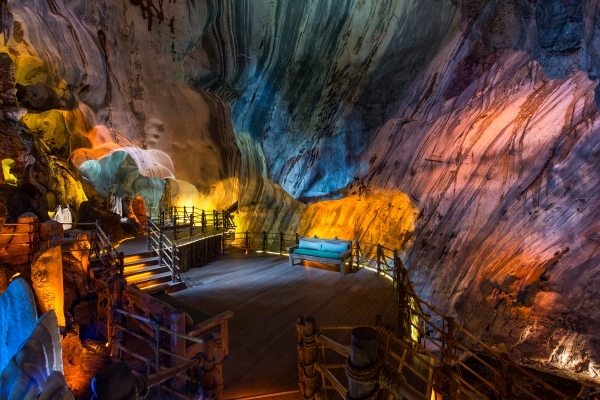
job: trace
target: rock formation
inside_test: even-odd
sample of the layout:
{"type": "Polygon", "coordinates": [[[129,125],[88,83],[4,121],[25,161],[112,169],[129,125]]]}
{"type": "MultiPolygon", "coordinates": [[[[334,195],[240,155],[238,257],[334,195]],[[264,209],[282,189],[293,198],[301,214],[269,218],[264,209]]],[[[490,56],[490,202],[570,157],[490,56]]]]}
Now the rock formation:
{"type": "MultiPolygon", "coordinates": [[[[110,190],[121,197],[142,195],[148,210],[193,201],[197,207],[236,209],[239,229],[353,235],[400,249],[417,291],[484,339],[513,351],[513,355],[597,378],[600,371],[597,331],[599,272],[596,210],[600,207],[597,151],[600,141],[597,80],[600,73],[599,0],[474,0],[302,1],[82,2],[26,0],[11,3],[15,25],[4,49],[14,64],[15,85],[6,85],[5,100],[12,105],[11,92],[28,112],[11,108],[0,123],[0,145],[0,157],[13,159],[16,179],[28,181],[18,190],[3,184],[9,210],[23,196],[38,210],[44,189],[78,209],[82,203],[96,210],[110,190]],[[377,234],[366,227],[375,220],[377,234]],[[26,168],[28,155],[37,161],[26,168]],[[16,126],[15,115],[26,125],[16,126]]],[[[5,55],[0,61],[0,72],[10,67],[5,55]]]]}
{"type": "Polygon", "coordinates": [[[35,300],[31,288],[23,278],[16,278],[10,284],[4,293],[0,294],[0,344],[0,372],[4,369],[14,355],[16,354],[24,340],[30,336],[33,330],[37,320],[37,313],[35,305],[35,300]]]}
{"type": "Polygon", "coordinates": [[[59,326],[65,327],[64,302],[65,299],[63,281],[63,268],[61,246],[55,246],[45,249],[43,249],[37,254],[31,265],[31,273],[32,285],[39,303],[40,309],[43,314],[53,309],[59,326]]]}

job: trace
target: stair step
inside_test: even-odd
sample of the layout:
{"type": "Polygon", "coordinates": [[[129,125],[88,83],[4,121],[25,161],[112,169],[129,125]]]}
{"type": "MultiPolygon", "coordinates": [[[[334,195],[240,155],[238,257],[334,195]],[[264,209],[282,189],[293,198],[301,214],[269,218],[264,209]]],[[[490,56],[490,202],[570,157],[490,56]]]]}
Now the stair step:
{"type": "Polygon", "coordinates": [[[141,290],[149,294],[154,294],[163,291],[167,293],[172,293],[183,290],[187,288],[185,282],[163,282],[165,283],[160,283],[152,285],[146,286],[141,290]]]}
{"type": "Polygon", "coordinates": [[[138,265],[130,267],[129,265],[124,268],[124,276],[129,279],[129,278],[133,278],[137,275],[140,275],[150,273],[156,274],[166,272],[171,270],[165,265],[161,266],[156,263],[156,264],[148,266],[149,265],[138,265]]]}
{"type": "Polygon", "coordinates": [[[152,251],[146,251],[148,252],[144,252],[135,254],[125,255],[124,260],[125,264],[127,264],[135,262],[139,260],[144,259],[155,257],[157,255],[152,251]]]}
{"type": "Polygon", "coordinates": [[[137,275],[127,278],[127,283],[129,284],[134,283],[140,288],[146,287],[155,284],[163,282],[170,281],[172,277],[171,271],[167,271],[167,272],[156,274],[149,273],[148,275],[143,274],[137,275]]]}
{"type": "Polygon", "coordinates": [[[140,258],[136,260],[130,261],[125,261],[124,263],[126,267],[131,267],[135,265],[141,265],[146,264],[150,265],[154,264],[158,262],[158,256],[156,255],[151,255],[151,256],[144,258],[140,258]]]}
{"type": "Polygon", "coordinates": [[[158,256],[152,256],[154,257],[144,258],[129,262],[125,262],[124,264],[126,268],[128,267],[145,266],[143,265],[149,266],[154,265],[158,263],[158,256]]]}

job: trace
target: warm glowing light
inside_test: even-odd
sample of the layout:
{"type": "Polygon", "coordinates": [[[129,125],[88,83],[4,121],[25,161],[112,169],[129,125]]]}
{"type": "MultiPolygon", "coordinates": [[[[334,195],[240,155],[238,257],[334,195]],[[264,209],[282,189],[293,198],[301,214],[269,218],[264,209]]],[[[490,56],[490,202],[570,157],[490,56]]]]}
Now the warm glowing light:
{"type": "Polygon", "coordinates": [[[10,283],[11,282],[15,279],[19,277],[22,274],[18,272],[19,273],[14,274],[10,279],[10,283]]]}
{"type": "Polygon", "coordinates": [[[15,166],[16,164],[15,160],[9,159],[5,159],[0,163],[2,164],[3,178],[5,182],[12,185],[16,185],[17,183],[17,177],[11,173],[11,168],[15,166]]]}

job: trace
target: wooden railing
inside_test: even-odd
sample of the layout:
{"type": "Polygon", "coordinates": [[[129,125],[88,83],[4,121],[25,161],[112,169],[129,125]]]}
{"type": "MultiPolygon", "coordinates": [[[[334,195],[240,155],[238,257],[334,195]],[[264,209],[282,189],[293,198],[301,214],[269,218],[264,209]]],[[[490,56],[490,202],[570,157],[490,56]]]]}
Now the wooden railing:
{"type": "Polygon", "coordinates": [[[189,233],[188,237],[193,237],[198,235],[202,235],[210,231],[227,231],[236,228],[232,215],[226,211],[215,211],[217,210],[208,211],[191,206],[189,207],[184,206],[182,207],[170,207],[166,209],[161,209],[157,216],[149,215],[148,217],[155,220],[158,227],[163,230],[171,230],[173,233],[173,239],[177,240],[179,235],[189,233]],[[199,230],[198,234],[195,230],[199,230]]]}
{"type": "MultiPolygon", "coordinates": [[[[375,326],[380,334],[385,336],[387,342],[397,349],[388,351],[388,358],[399,372],[411,375],[412,380],[420,380],[422,385],[429,387],[429,395],[436,393],[438,399],[456,398],[477,400],[489,398],[509,399],[514,397],[537,400],[554,399],[568,399],[569,397],[544,381],[528,370],[509,360],[508,355],[497,351],[457,324],[454,318],[445,315],[416,294],[409,280],[408,272],[396,251],[377,244],[352,240],[352,263],[354,267],[368,269],[391,280],[396,289],[396,300],[398,308],[396,330],[393,334],[390,330],[375,326]],[[416,361],[427,368],[429,376],[424,376],[413,365],[416,361]],[[513,378],[518,375],[527,377],[529,384],[524,385],[513,378]]],[[[300,236],[295,234],[257,232],[229,233],[229,246],[241,247],[246,253],[253,250],[281,254],[287,254],[286,248],[299,242],[300,236]]],[[[321,347],[347,352],[345,345],[336,345],[321,335],[323,330],[350,330],[356,326],[320,327],[316,326],[316,338],[323,338],[320,343],[321,347]]],[[[343,396],[339,384],[328,379],[331,374],[321,371],[321,380],[330,382],[330,386],[343,396]]],[[[408,398],[422,399],[417,395],[408,398]]]]}
{"type": "Polygon", "coordinates": [[[171,276],[172,282],[181,282],[179,262],[179,252],[176,244],[169,240],[162,230],[149,218],[147,220],[147,240],[148,250],[154,252],[158,257],[158,262],[159,266],[167,266],[171,272],[171,276]]]}
{"type": "Polygon", "coordinates": [[[108,284],[97,282],[99,326],[103,328],[100,333],[108,339],[112,361],[127,361],[137,373],[141,374],[148,388],[154,388],[159,399],[163,391],[182,399],[212,398],[222,400],[224,386],[222,368],[223,360],[228,354],[228,321],[234,313],[228,311],[186,329],[184,311],[165,307],[150,296],[134,288],[127,286],[125,280],[108,284]],[[132,341],[137,342],[132,346],[126,346],[132,341]]]}

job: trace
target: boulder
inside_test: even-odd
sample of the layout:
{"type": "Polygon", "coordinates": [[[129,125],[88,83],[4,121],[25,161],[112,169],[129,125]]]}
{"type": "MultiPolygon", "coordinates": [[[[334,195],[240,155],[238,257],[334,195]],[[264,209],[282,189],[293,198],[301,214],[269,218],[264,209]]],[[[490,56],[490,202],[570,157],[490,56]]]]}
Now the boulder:
{"type": "Polygon", "coordinates": [[[76,331],[69,331],[64,336],[62,340],[63,352],[64,375],[73,394],[79,399],[89,399],[92,393],[90,384],[93,376],[110,362],[110,347],[106,347],[106,343],[89,340],[82,341],[76,331]]]}
{"type": "Polygon", "coordinates": [[[37,320],[37,315],[34,296],[30,286],[23,278],[15,278],[8,286],[7,290],[0,295],[0,371],[2,371],[19,349],[23,340],[31,335],[37,320]]]}
{"type": "Polygon", "coordinates": [[[63,237],[64,233],[62,224],[54,220],[50,220],[40,224],[40,235],[42,241],[49,241],[53,242],[63,237]]]}
{"type": "Polygon", "coordinates": [[[53,246],[37,254],[31,266],[31,278],[33,287],[39,302],[40,310],[44,313],[54,309],[58,323],[61,327],[65,327],[64,300],[63,273],[62,253],[60,246],[53,246]]]}

